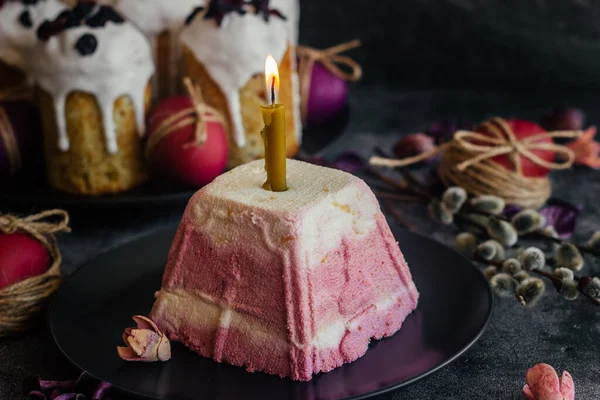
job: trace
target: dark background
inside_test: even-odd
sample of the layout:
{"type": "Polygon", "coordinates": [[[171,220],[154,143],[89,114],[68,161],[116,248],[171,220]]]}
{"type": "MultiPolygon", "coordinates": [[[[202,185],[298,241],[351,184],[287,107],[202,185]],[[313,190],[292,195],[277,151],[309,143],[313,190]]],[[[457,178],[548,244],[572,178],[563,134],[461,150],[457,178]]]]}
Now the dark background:
{"type": "Polygon", "coordinates": [[[323,48],[357,38],[362,40],[364,47],[351,53],[364,67],[364,84],[383,83],[399,87],[422,88],[498,88],[514,90],[533,89],[548,91],[598,88],[600,81],[600,2],[590,0],[301,0],[302,10],[300,44],[323,48]]]}

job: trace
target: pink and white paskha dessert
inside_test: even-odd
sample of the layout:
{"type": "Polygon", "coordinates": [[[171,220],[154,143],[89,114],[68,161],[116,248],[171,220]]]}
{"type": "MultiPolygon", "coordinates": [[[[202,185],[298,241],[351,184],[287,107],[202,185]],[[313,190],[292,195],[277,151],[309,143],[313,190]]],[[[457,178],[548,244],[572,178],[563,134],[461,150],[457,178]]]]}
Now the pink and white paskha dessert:
{"type": "Polygon", "coordinates": [[[417,306],[418,294],[407,265],[372,192],[362,180],[348,173],[292,160],[287,161],[288,191],[276,193],[262,189],[266,176],[263,160],[257,160],[229,171],[196,193],[188,205],[170,251],[161,289],[157,294],[151,317],[170,340],[180,341],[203,356],[238,366],[303,381],[310,380],[315,373],[329,371],[364,355],[372,338],[379,339],[393,334],[400,329],[405,318],[417,306]]]}

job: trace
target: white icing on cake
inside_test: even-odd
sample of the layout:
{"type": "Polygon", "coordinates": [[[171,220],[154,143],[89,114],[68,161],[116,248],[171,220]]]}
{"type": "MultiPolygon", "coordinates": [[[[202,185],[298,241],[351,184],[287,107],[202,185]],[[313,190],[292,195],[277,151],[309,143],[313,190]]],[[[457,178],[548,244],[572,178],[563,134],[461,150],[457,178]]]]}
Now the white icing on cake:
{"type": "Polygon", "coordinates": [[[31,61],[33,76],[40,86],[52,96],[54,100],[59,139],[59,149],[66,152],[69,148],[69,142],[66,130],[65,111],[66,98],[71,92],[78,91],[86,92],[95,96],[102,114],[107,150],[111,155],[118,151],[113,112],[115,100],[124,95],[129,96],[134,105],[138,132],[143,136],[145,129],[145,112],[144,101],[146,88],[154,70],[151,48],[146,38],[133,24],[126,22],[118,24],[108,21],[104,27],[92,28],[84,24],[80,27],[68,29],[44,42],[40,42],[31,61]],[[98,43],[95,53],[85,56],[80,55],[75,46],[80,37],[85,34],[93,34],[96,38],[98,43]]]}
{"type": "Polygon", "coordinates": [[[234,12],[226,15],[220,27],[214,19],[204,19],[205,9],[196,16],[192,22],[184,29],[181,35],[181,40],[204,66],[211,77],[221,89],[227,102],[232,122],[232,135],[237,146],[244,147],[246,143],[246,137],[242,118],[239,91],[255,74],[264,74],[264,65],[266,57],[271,54],[280,64],[287,48],[288,37],[286,21],[272,15],[269,22],[265,22],[262,16],[250,11],[244,15],[239,15],[234,12]]]}
{"type": "MultiPolygon", "coordinates": [[[[169,33],[170,41],[168,56],[169,69],[168,92],[174,94],[180,83],[180,71],[182,55],[182,47],[179,36],[187,18],[195,8],[203,5],[205,0],[179,0],[175,1],[155,0],[101,0],[100,3],[112,5],[117,11],[140,29],[150,41],[153,47],[153,53],[157,61],[161,57],[157,48],[157,37],[165,31],[169,33]]],[[[154,79],[159,79],[157,74],[154,79]]]]}
{"type": "Polygon", "coordinates": [[[68,7],[61,0],[40,0],[34,5],[29,6],[21,3],[21,1],[7,1],[0,9],[0,59],[7,64],[26,70],[25,60],[26,58],[25,53],[31,50],[37,44],[36,30],[40,23],[47,19],[53,19],[62,11],[68,7]],[[24,11],[28,11],[32,23],[32,27],[28,28],[22,25],[19,19],[21,15],[24,11]]]}

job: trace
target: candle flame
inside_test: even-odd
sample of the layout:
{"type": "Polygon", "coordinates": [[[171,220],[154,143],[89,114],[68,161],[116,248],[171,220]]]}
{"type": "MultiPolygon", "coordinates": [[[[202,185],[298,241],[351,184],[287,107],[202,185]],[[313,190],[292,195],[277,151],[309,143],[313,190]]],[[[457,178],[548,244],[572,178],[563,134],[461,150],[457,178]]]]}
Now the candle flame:
{"type": "Polygon", "coordinates": [[[265,78],[267,98],[270,98],[271,102],[275,104],[277,94],[278,94],[280,84],[279,77],[278,67],[276,61],[272,55],[268,55],[266,59],[265,66],[265,78]]]}

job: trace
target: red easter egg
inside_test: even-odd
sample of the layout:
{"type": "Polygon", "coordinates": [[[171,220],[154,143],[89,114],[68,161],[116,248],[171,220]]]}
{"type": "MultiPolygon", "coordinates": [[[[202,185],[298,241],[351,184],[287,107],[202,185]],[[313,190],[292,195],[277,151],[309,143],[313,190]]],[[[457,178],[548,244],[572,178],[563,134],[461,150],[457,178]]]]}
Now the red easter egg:
{"type": "Polygon", "coordinates": [[[332,73],[317,61],[312,70],[309,92],[307,116],[306,118],[308,123],[321,123],[325,122],[333,117],[342,110],[347,100],[348,92],[347,82],[332,73]]]}
{"type": "MultiPolygon", "coordinates": [[[[191,124],[182,127],[164,137],[155,147],[150,157],[152,168],[159,177],[190,187],[200,187],[209,183],[225,170],[228,156],[228,138],[226,130],[220,122],[206,122],[207,134],[206,141],[200,144],[195,144],[195,125],[191,124]]],[[[152,112],[149,119],[148,134],[150,139],[164,120],[183,110],[194,106],[191,98],[184,96],[177,96],[163,100],[152,112]]]]}
{"type": "MultiPolygon", "coordinates": [[[[513,131],[518,140],[522,140],[528,137],[540,134],[546,132],[541,126],[533,122],[525,120],[505,120],[513,131]]],[[[522,175],[529,177],[545,177],[550,171],[546,168],[538,165],[528,159],[528,158],[521,156],[522,175]]],[[[513,172],[514,168],[512,163],[507,155],[493,157],[491,160],[513,172]]],[[[555,152],[544,150],[532,150],[532,153],[544,160],[549,162],[553,162],[555,158],[555,152]]],[[[553,143],[552,138],[540,138],[536,143],[553,143]]],[[[481,126],[477,128],[477,132],[487,133],[484,127],[481,126]]]]}
{"type": "Polygon", "coordinates": [[[0,103],[0,110],[8,119],[10,129],[0,132],[0,178],[14,175],[22,169],[34,169],[36,165],[36,161],[41,150],[40,145],[42,141],[41,136],[40,120],[38,110],[32,103],[25,101],[9,101],[0,103]],[[17,151],[17,162],[14,157],[9,157],[9,148],[12,152],[17,151]]]}
{"type": "Polygon", "coordinates": [[[47,271],[49,267],[51,259],[49,252],[40,242],[24,233],[7,234],[0,235],[0,289],[1,289],[31,277],[39,275],[47,271]]]}

